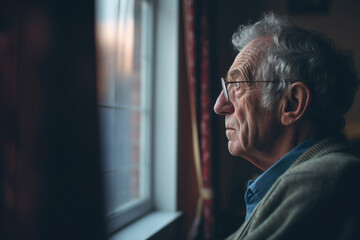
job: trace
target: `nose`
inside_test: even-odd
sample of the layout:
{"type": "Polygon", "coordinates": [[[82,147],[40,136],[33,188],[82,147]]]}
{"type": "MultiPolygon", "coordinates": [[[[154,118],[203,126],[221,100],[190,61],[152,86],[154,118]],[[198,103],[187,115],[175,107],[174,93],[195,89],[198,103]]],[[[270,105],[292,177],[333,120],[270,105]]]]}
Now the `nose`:
{"type": "Polygon", "coordinates": [[[230,102],[232,101],[227,102],[223,92],[222,90],[218,97],[214,106],[214,110],[216,114],[220,115],[224,115],[231,114],[233,111],[234,113],[234,105],[230,102]]]}

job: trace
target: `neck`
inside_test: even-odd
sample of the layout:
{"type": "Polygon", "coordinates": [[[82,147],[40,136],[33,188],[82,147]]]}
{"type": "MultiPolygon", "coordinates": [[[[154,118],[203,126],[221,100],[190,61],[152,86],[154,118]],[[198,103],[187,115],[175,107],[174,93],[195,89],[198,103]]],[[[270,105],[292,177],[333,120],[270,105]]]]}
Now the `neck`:
{"type": "Polygon", "coordinates": [[[310,127],[299,127],[293,126],[288,128],[285,128],[276,135],[271,139],[269,140],[267,144],[259,149],[252,149],[247,156],[242,156],[246,159],[261,170],[265,171],[278,161],[285,155],[294,148],[308,138],[314,134],[310,127]]]}

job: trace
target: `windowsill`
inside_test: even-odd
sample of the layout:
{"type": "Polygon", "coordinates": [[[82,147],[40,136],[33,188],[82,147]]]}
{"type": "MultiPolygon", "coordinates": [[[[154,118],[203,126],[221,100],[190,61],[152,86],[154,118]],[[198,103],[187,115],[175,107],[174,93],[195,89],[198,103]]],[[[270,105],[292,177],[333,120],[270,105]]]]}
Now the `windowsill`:
{"type": "MultiPolygon", "coordinates": [[[[175,223],[180,219],[181,213],[177,212],[155,211],[157,212],[152,212],[130,225],[124,228],[112,235],[109,239],[110,240],[130,239],[133,240],[142,240],[151,238],[152,239],[157,239],[156,235],[158,235],[162,232],[168,232],[169,228],[173,227],[174,223],[175,223]]],[[[177,234],[175,232],[171,233],[171,230],[169,234],[177,234]]],[[[171,239],[170,237],[165,239],[171,239]]],[[[176,227],[175,228],[176,232],[176,227]]]]}

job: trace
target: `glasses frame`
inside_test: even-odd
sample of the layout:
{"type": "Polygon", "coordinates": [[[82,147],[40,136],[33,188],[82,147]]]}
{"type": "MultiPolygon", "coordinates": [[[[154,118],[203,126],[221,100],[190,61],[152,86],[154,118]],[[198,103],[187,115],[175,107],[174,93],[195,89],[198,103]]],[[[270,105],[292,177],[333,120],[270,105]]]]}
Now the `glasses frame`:
{"type": "MultiPolygon", "coordinates": [[[[279,81],[267,81],[263,80],[257,81],[231,81],[227,82],[223,79],[225,78],[221,78],[221,83],[224,95],[227,102],[228,103],[230,102],[229,97],[229,96],[227,88],[227,84],[242,83],[252,83],[269,82],[281,82],[279,81]]],[[[287,80],[286,82],[288,82],[287,80]]]]}

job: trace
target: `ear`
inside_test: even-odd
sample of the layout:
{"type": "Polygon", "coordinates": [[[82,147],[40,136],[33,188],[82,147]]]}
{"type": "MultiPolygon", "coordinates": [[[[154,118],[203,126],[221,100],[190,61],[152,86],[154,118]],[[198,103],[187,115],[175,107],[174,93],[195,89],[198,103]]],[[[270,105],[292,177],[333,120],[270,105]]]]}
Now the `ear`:
{"type": "Polygon", "coordinates": [[[301,82],[294,82],[291,86],[287,94],[283,97],[281,106],[280,111],[280,115],[281,123],[285,126],[289,126],[299,121],[304,115],[309,105],[311,97],[311,93],[309,87],[305,83],[301,82]]]}

